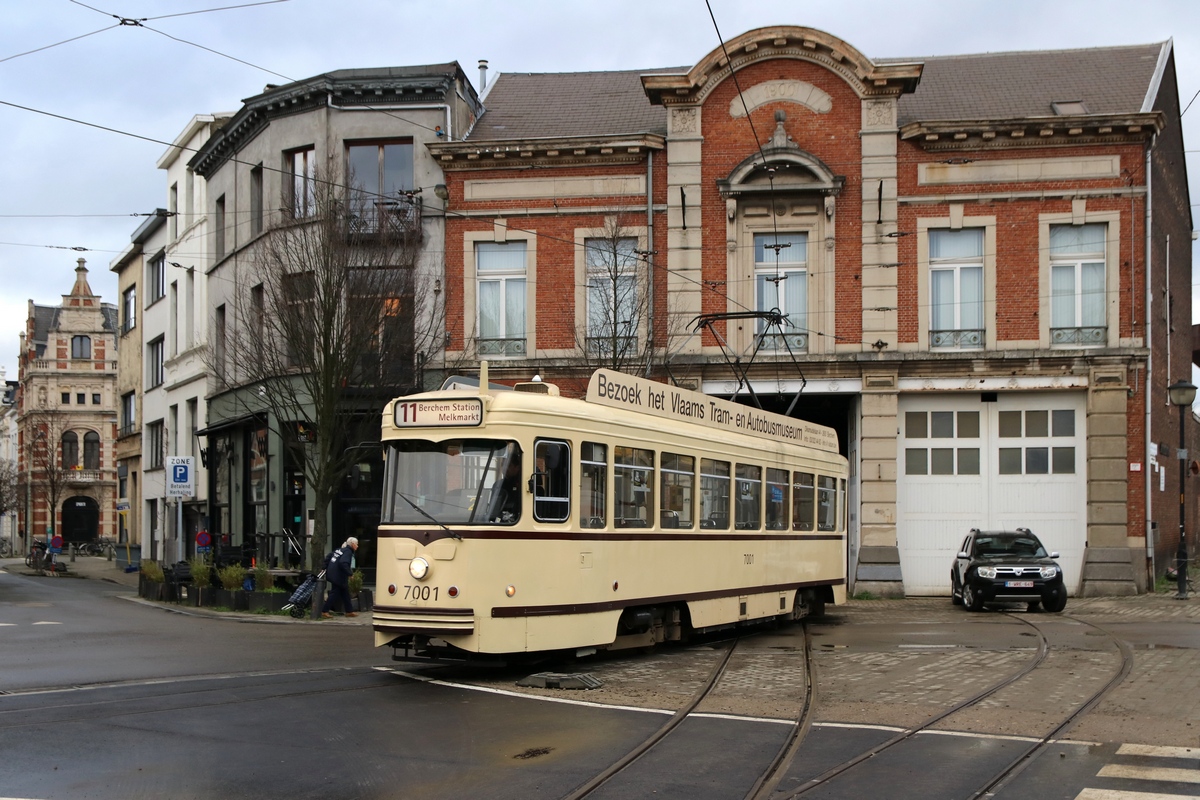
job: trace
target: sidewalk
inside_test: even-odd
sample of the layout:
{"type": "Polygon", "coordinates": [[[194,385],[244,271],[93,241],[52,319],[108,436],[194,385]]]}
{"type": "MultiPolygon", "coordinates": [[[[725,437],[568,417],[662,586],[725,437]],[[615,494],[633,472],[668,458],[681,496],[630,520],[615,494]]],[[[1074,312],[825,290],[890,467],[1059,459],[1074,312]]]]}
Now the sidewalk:
{"type": "MultiPolygon", "coordinates": [[[[189,615],[228,619],[241,622],[312,624],[319,622],[325,624],[371,626],[371,612],[362,612],[352,619],[337,614],[331,619],[311,620],[308,615],[300,619],[286,615],[223,611],[174,603],[151,601],[136,596],[139,582],[139,572],[127,572],[117,567],[117,562],[101,557],[79,556],[72,562],[69,556],[60,556],[68,569],[63,578],[80,578],[105,581],[129,589],[131,601],[189,615]]],[[[19,575],[35,576],[34,572],[25,566],[23,558],[0,559],[0,570],[19,575]]],[[[55,579],[47,576],[48,581],[55,579]]]]}

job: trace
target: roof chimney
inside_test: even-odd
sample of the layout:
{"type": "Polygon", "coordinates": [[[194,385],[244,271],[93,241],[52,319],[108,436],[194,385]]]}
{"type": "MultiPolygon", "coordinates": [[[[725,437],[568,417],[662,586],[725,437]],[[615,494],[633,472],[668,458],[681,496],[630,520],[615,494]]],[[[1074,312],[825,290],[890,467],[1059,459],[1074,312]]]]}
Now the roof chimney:
{"type": "Polygon", "coordinates": [[[486,88],[487,82],[487,77],[488,61],[485,59],[480,59],[478,63],[480,76],[479,81],[480,83],[479,88],[479,92],[481,95],[486,88]]]}

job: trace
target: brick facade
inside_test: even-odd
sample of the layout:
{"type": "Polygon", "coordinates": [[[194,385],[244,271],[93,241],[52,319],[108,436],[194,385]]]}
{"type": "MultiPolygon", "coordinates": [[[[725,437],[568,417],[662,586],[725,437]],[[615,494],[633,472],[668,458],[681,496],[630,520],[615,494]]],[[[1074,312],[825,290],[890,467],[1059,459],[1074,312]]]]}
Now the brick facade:
{"type": "MultiPolygon", "coordinates": [[[[653,279],[651,375],[727,395],[745,377],[782,411],[799,392],[796,414],[837,428],[852,467],[851,578],[859,588],[891,596],[904,592],[913,572],[910,537],[921,535],[903,451],[905,411],[925,402],[985,415],[1005,403],[1072,409],[1074,462],[1056,466],[1074,487],[1069,506],[1045,511],[1071,541],[1075,591],[1086,595],[1143,591],[1175,550],[1177,460],[1152,457],[1149,444],[1178,442],[1177,410],[1164,404],[1165,386],[1190,372],[1190,217],[1171,45],[930,59],[927,63],[875,62],[828,33],[784,26],[748,32],[701,58],[689,71],[646,73],[637,98],[625,73],[611,73],[611,95],[593,94],[592,130],[566,126],[590,107],[583,89],[603,81],[596,74],[527,76],[494,86],[477,130],[463,141],[429,145],[447,175],[446,263],[449,361],[476,361],[473,249],[478,241],[528,240],[528,270],[535,280],[526,334],[534,345],[520,357],[490,361],[492,379],[546,378],[571,386],[586,371],[576,332],[587,326],[586,294],[579,289],[578,235],[617,215],[653,232],[645,267],[653,279]],[[754,236],[774,232],[806,234],[806,351],[793,358],[773,352],[753,357],[755,321],[736,314],[756,310],[754,236]],[[983,243],[980,329],[942,329],[932,320],[931,231],[979,230],[983,243]],[[1104,252],[1090,268],[1103,271],[1103,324],[1072,322],[1055,301],[1049,233],[1085,225],[1104,229],[1104,252]],[[642,181],[643,193],[587,192],[587,181],[612,189],[614,178],[642,181]],[[637,112],[637,127],[605,108],[615,94],[637,112]],[[1144,536],[1153,521],[1162,533],[1149,560],[1144,536]],[[700,315],[716,315],[709,327],[694,327],[700,315]]],[[[995,466],[1005,433],[991,432],[979,491],[998,494],[1006,473],[995,466]]],[[[956,542],[944,542],[947,568],[956,542]]]]}

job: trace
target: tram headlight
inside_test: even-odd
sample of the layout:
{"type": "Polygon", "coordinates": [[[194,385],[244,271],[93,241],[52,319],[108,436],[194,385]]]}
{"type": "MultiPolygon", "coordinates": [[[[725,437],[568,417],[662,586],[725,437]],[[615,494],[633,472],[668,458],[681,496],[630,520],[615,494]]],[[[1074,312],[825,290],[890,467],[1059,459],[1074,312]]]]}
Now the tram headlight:
{"type": "Polygon", "coordinates": [[[515,596],[516,592],[516,587],[510,584],[506,587],[505,592],[506,596],[511,598],[511,597],[515,596]]]}
{"type": "Polygon", "coordinates": [[[429,563],[424,557],[416,557],[411,560],[409,566],[409,571],[412,577],[417,580],[423,580],[427,577],[429,570],[429,563]]]}

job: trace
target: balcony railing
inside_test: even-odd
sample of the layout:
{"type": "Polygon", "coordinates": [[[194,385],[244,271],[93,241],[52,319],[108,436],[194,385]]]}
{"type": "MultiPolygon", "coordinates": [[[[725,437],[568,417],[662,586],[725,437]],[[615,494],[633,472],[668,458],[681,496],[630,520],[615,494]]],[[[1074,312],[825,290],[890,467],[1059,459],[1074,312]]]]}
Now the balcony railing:
{"type": "Polygon", "coordinates": [[[1107,330],[1105,326],[1087,326],[1083,327],[1050,328],[1050,342],[1052,346],[1070,346],[1093,347],[1102,346],[1107,343],[1107,330]]]}
{"type": "Polygon", "coordinates": [[[352,202],[349,223],[351,233],[358,235],[374,236],[385,233],[393,237],[401,237],[420,236],[422,214],[419,197],[402,197],[397,199],[359,200],[352,202]]]}
{"type": "Polygon", "coordinates": [[[89,484],[99,482],[101,479],[99,470],[85,469],[65,469],[66,482],[70,484],[89,484]]]}
{"type": "Polygon", "coordinates": [[[760,334],[761,338],[760,350],[765,352],[792,353],[806,353],[808,349],[808,333],[787,333],[785,334],[760,334]]]}
{"type": "Polygon", "coordinates": [[[931,330],[929,335],[931,348],[942,349],[982,349],[984,342],[985,330],[961,329],[963,330],[931,330]]]}
{"type": "Polygon", "coordinates": [[[520,357],[526,355],[526,339],[522,338],[476,338],[477,355],[481,356],[520,357]]]}

